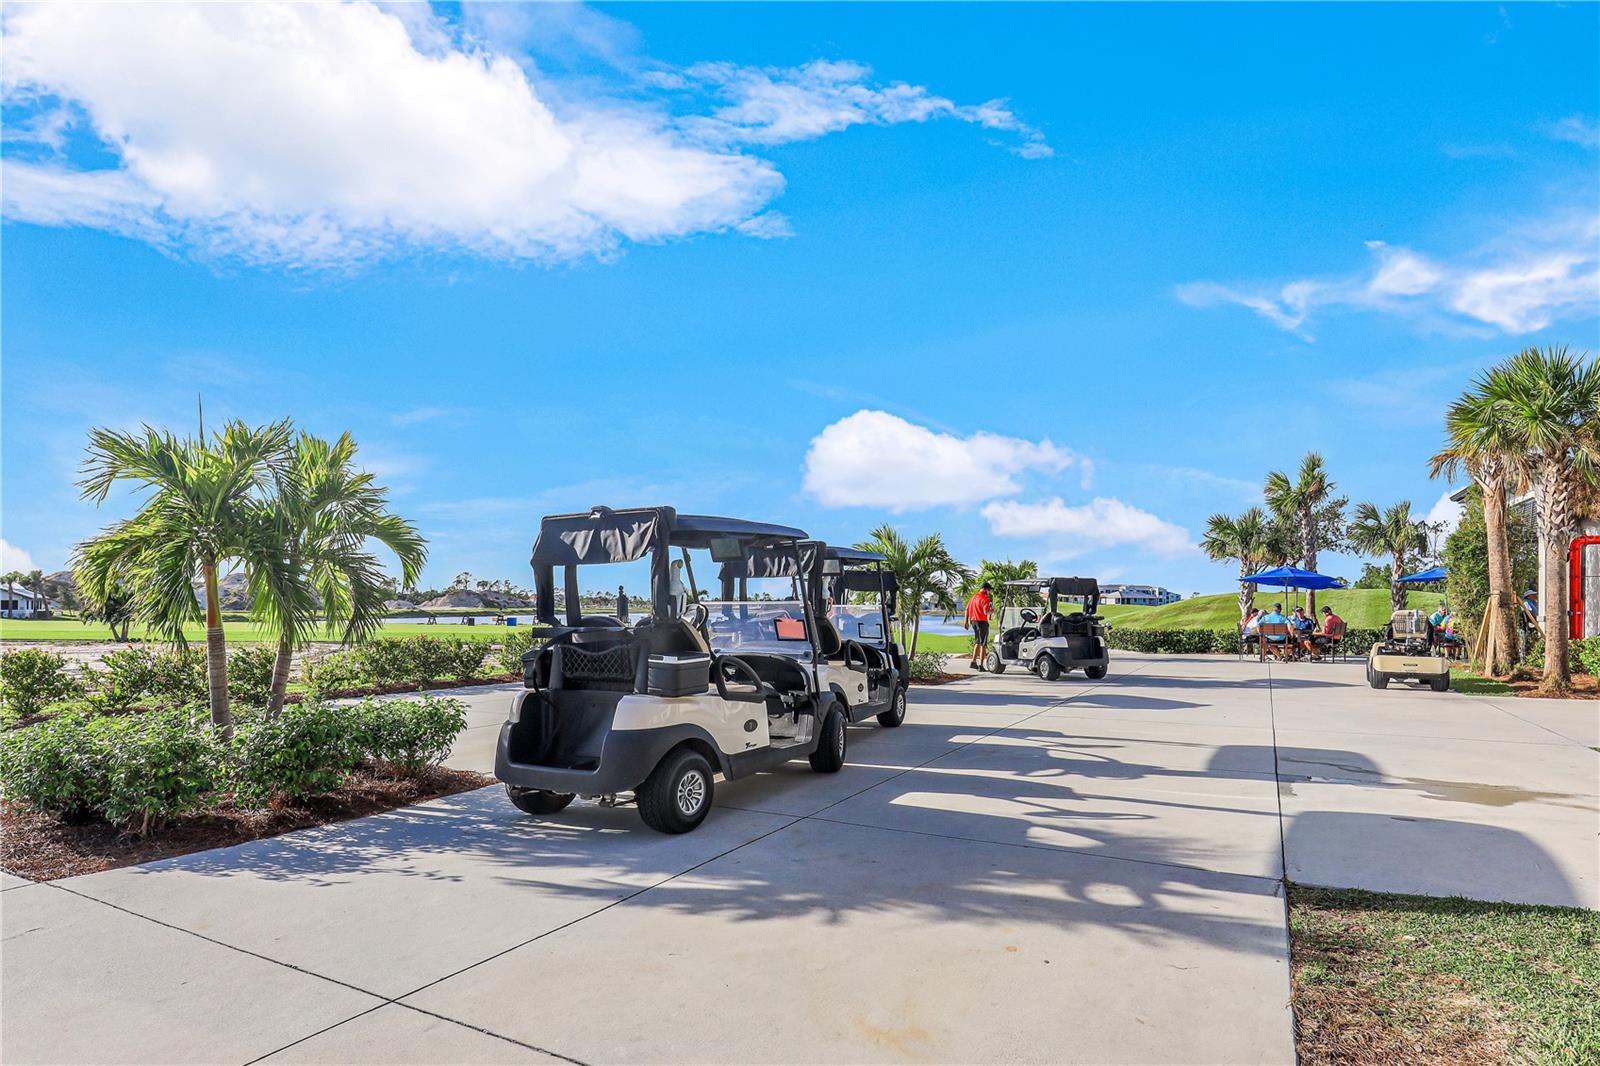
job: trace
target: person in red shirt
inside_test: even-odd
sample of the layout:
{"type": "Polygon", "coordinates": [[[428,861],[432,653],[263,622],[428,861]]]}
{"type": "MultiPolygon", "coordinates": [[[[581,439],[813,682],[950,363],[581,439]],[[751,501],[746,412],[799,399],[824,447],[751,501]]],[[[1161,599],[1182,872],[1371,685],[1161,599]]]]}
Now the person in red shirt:
{"type": "Polygon", "coordinates": [[[964,625],[970,626],[974,635],[973,657],[971,663],[972,669],[978,669],[986,654],[989,637],[990,620],[992,612],[991,585],[984,581],[979,590],[967,601],[964,625]]]}

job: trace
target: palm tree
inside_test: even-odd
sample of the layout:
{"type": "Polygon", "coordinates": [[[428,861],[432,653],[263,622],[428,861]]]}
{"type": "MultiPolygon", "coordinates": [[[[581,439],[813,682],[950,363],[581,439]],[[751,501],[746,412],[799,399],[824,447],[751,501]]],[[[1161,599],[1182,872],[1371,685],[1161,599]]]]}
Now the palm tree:
{"type": "Polygon", "coordinates": [[[1036,562],[1029,560],[1013,561],[1009,559],[1001,561],[984,559],[977,572],[971,574],[963,583],[960,589],[962,598],[967,598],[974,594],[985,581],[997,590],[1002,589],[1007,582],[1014,580],[1023,580],[1038,577],[1038,568],[1036,562]]]}
{"type": "MultiPolygon", "coordinates": [[[[348,643],[367,639],[379,629],[393,584],[366,545],[369,538],[388,548],[400,562],[404,583],[417,582],[427,553],[425,543],[412,524],[388,512],[387,490],[376,485],[372,474],[358,472],[355,464],[356,444],[348,432],[332,443],[304,433],[295,441],[274,499],[262,505],[261,518],[276,527],[276,539],[286,547],[288,568],[321,605],[322,622],[348,643]]],[[[295,648],[304,646],[315,620],[299,598],[286,603],[266,589],[258,596],[252,587],[252,611],[279,634],[267,713],[274,716],[282,709],[295,648]]]]}
{"type": "Polygon", "coordinates": [[[1401,501],[1383,511],[1368,501],[1356,506],[1350,529],[1350,541],[1356,551],[1368,555],[1389,557],[1391,573],[1391,609],[1396,612],[1406,608],[1406,588],[1396,582],[1406,573],[1409,561],[1414,555],[1427,551],[1428,544],[1426,524],[1413,516],[1410,501],[1401,501]]]}
{"type": "Polygon", "coordinates": [[[1210,516],[1201,547],[1208,557],[1217,561],[1236,560],[1239,564],[1240,589],[1239,602],[1241,621],[1248,616],[1253,607],[1256,585],[1242,579],[1282,560],[1291,550],[1283,526],[1272,521],[1260,507],[1253,507],[1236,517],[1218,513],[1210,516]]]}
{"type": "Polygon", "coordinates": [[[1574,521],[1574,501],[1600,462],[1600,367],[1583,356],[1571,356],[1565,348],[1528,348],[1487,372],[1481,389],[1503,426],[1506,439],[1520,457],[1520,470],[1534,488],[1543,560],[1544,587],[1540,598],[1544,618],[1546,661],[1540,691],[1558,693],[1570,688],[1568,552],[1574,521]]]}
{"type": "MultiPolygon", "coordinates": [[[[1304,569],[1316,570],[1318,548],[1317,531],[1317,510],[1330,496],[1335,486],[1324,469],[1322,457],[1318,453],[1310,452],[1303,459],[1296,481],[1291,482],[1284,472],[1272,471],[1267,475],[1264,490],[1264,497],[1268,505],[1283,522],[1298,527],[1299,558],[1304,569]]],[[[1315,616],[1316,607],[1315,590],[1308,590],[1308,604],[1311,614],[1315,616]]]]}
{"type": "Polygon", "coordinates": [[[912,543],[886,523],[874,530],[870,540],[856,544],[859,549],[879,552],[887,558],[885,566],[896,575],[900,608],[896,622],[899,632],[899,642],[909,656],[914,656],[919,637],[922,606],[925,600],[950,615],[962,608],[955,596],[970,575],[970,570],[954,559],[938,533],[929,534],[912,543]]]}
{"type": "Polygon", "coordinates": [[[41,569],[34,569],[23,575],[22,580],[25,588],[36,596],[34,614],[38,613],[41,605],[48,614],[48,601],[44,593],[44,575],[41,569]]]}
{"type": "Polygon", "coordinates": [[[1507,492],[1516,475],[1521,453],[1509,437],[1505,411],[1487,396],[1487,377],[1479,376],[1471,389],[1453,402],[1446,414],[1446,445],[1431,459],[1430,476],[1453,479],[1459,471],[1467,473],[1482,489],[1489,591],[1488,626],[1475,667],[1494,675],[1504,675],[1514,668],[1519,655],[1518,622],[1507,514],[1507,492]]]}
{"type": "MultiPolygon", "coordinates": [[[[0,582],[3,582],[6,590],[6,602],[14,604],[16,599],[15,594],[15,585],[25,580],[22,571],[13,570],[0,575],[0,582]]],[[[14,614],[16,610],[7,608],[14,614]]]]}
{"type": "Polygon", "coordinates": [[[150,491],[135,516],[111,526],[78,547],[73,566],[87,597],[104,599],[118,580],[125,581],[139,617],[160,637],[184,645],[184,625],[201,617],[192,582],[198,573],[203,583],[209,705],[213,724],[224,739],[231,737],[232,722],[227,685],[227,660],[218,589],[219,567],[236,561],[249,567],[253,590],[287,605],[302,599],[282,546],[258,511],[287,460],[293,435],[289,421],[254,428],[232,421],[211,437],[183,438],[145,426],[140,434],[100,428],[92,431],[80,487],[84,498],[101,504],[118,481],[131,481],[150,491]]]}

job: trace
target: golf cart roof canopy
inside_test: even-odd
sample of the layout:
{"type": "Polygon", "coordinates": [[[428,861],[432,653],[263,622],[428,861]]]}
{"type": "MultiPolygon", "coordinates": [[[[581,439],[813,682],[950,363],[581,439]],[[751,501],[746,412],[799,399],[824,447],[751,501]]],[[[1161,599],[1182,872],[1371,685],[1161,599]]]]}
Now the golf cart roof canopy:
{"type": "Polygon", "coordinates": [[[1006,586],[1032,589],[1041,593],[1053,592],[1058,595],[1077,596],[1097,596],[1099,592],[1097,579],[1078,577],[1049,577],[1005,581],[1006,586]]]}
{"type": "Polygon", "coordinates": [[[854,548],[828,545],[826,549],[827,558],[849,562],[887,562],[887,556],[877,552],[854,548]]]}
{"type": "Polygon", "coordinates": [[[701,515],[680,515],[671,507],[620,509],[597,506],[586,513],[548,516],[542,520],[530,562],[535,569],[542,567],[628,562],[644,558],[657,546],[709,547],[713,539],[733,538],[743,541],[803,540],[806,532],[794,527],[741,519],[701,515]]]}

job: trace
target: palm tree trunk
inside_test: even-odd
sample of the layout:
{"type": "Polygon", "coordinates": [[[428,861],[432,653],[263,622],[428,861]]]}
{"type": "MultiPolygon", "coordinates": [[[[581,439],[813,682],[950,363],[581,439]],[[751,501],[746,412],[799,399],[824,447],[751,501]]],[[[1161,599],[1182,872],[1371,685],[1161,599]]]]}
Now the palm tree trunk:
{"type": "MultiPolygon", "coordinates": [[[[1315,539],[1315,512],[1308,506],[1301,513],[1301,529],[1305,569],[1312,571],[1316,570],[1317,554],[1315,539]]],[[[1314,619],[1316,612],[1316,590],[1307,590],[1308,612],[1314,619]]]]}
{"type": "Polygon", "coordinates": [[[1483,481],[1483,503],[1486,533],[1490,610],[1488,639],[1485,645],[1484,661],[1477,666],[1491,675],[1506,675],[1515,665],[1518,655],[1517,613],[1512,585],[1512,568],[1507,527],[1506,488],[1502,477],[1483,481]]]}
{"type": "Polygon", "coordinates": [[[1406,609],[1406,591],[1404,586],[1398,583],[1398,579],[1404,575],[1405,557],[1403,552],[1396,552],[1391,563],[1391,612],[1398,612],[1406,609]]]}
{"type": "Polygon", "coordinates": [[[1571,488],[1565,464],[1547,461],[1540,473],[1540,521],[1544,562],[1544,585],[1540,596],[1545,634],[1545,668],[1539,691],[1553,693],[1565,692],[1570,686],[1570,666],[1568,556],[1571,522],[1571,488]]]}
{"type": "Polygon", "coordinates": [[[206,613],[206,646],[209,706],[213,724],[219,736],[225,741],[232,739],[232,723],[227,684],[227,664],[225,638],[221,620],[216,561],[207,560],[202,563],[205,587],[206,613]]]}
{"type": "MultiPolygon", "coordinates": [[[[1253,608],[1256,587],[1253,583],[1241,581],[1239,595],[1240,617],[1241,622],[1245,620],[1253,608]]],[[[1247,574],[1253,572],[1247,569],[1242,573],[1247,574]]]]}
{"type": "Polygon", "coordinates": [[[269,698],[266,716],[270,718],[277,716],[283,707],[292,664],[293,650],[289,637],[285,634],[280,637],[273,668],[269,698]]]}
{"type": "Polygon", "coordinates": [[[909,655],[914,657],[916,653],[916,648],[920,635],[920,623],[921,611],[919,610],[913,625],[909,655]]]}

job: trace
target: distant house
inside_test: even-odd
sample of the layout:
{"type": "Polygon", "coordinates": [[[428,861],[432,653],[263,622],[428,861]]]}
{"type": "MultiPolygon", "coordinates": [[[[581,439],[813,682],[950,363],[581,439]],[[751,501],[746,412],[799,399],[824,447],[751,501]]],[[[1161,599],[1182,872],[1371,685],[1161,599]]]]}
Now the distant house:
{"type": "Polygon", "coordinates": [[[46,615],[56,607],[48,598],[25,589],[19,585],[8,590],[0,584],[0,617],[23,619],[46,615]]]}
{"type": "Polygon", "coordinates": [[[1156,606],[1178,601],[1181,596],[1162,587],[1156,586],[1128,584],[1104,584],[1100,586],[1102,603],[1114,605],[1133,605],[1156,606]]]}

